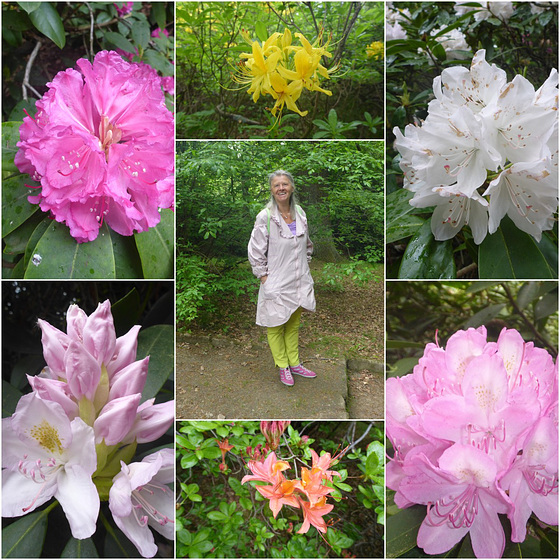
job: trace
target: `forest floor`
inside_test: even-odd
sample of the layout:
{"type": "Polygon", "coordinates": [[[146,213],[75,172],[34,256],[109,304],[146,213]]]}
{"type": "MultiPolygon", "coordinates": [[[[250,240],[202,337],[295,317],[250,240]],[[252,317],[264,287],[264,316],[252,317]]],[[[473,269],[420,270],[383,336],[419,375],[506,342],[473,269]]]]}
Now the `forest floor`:
{"type": "Polygon", "coordinates": [[[185,419],[205,418],[296,419],[323,418],[382,419],[384,407],[383,344],[384,336],[384,299],[381,268],[377,279],[361,284],[348,277],[338,278],[334,286],[327,284],[322,274],[323,263],[311,261],[317,302],[317,313],[303,313],[300,334],[300,357],[305,366],[319,373],[316,379],[305,379],[295,376],[295,386],[289,388],[281,384],[266,341],[266,329],[254,325],[256,306],[253,298],[246,296],[224,304],[218,313],[203,326],[190,324],[188,332],[177,334],[177,417],[185,419]]]}

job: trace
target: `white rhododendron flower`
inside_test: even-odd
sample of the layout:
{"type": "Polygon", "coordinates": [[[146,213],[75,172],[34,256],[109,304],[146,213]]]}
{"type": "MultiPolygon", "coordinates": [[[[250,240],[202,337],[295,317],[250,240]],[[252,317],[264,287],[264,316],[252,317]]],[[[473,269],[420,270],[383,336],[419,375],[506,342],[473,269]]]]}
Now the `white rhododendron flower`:
{"type": "Polygon", "coordinates": [[[436,240],[449,240],[467,223],[472,231],[475,243],[480,244],[488,233],[494,234],[506,213],[518,227],[540,241],[543,232],[552,228],[554,215],[558,206],[558,74],[555,69],[538,91],[524,76],[517,75],[509,83],[505,72],[485,60],[485,50],[480,50],[474,56],[470,68],[455,66],[444,70],[433,82],[435,99],[428,104],[428,116],[422,124],[405,126],[404,134],[395,127],[395,146],[401,154],[400,166],[404,174],[404,187],[414,193],[410,203],[419,208],[435,206],[431,226],[436,240]]]}

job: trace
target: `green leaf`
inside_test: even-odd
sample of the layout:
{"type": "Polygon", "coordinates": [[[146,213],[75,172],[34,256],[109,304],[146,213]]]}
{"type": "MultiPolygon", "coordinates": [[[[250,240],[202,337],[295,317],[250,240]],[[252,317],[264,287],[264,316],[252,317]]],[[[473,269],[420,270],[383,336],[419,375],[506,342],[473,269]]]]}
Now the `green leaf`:
{"type": "Polygon", "coordinates": [[[27,220],[31,216],[39,210],[39,206],[34,204],[29,203],[27,198],[31,192],[26,183],[37,184],[30,180],[29,176],[20,174],[14,177],[2,180],[2,235],[3,237],[15,230],[27,220]]]}
{"type": "Polygon", "coordinates": [[[16,145],[20,138],[19,128],[22,124],[21,121],[2,122],[2,171],[9,173],[20,173],[14,162],[14,158],[18,150],[16,145]]]}
{"type": "Polygon", "coordinates": [[[350,492],[354,489],[349,485],[344,483],[336,482],[333,480],[335,486],[343,491],[348,492],[350,492]]]}
{"type": "Polygon", "coordinates": [[[172,376],[174,364],[174,327],[171,325],[156,325],[140,331],[138,338],[138,357],[150,356],[149,369],[145,387],[142,393],[142,402],[157,395],[166,380],[172,376]]]}
{"type": "Polygon", "coordinates": [[[402,259],[399,271],[399,278],[404,279],[443,279],[454,278],[456,274],[451,241],[436,241],[432,234],[430,221],[426,221],[415,236],[411,240],[406,249],[402,259]]]}
{"type": "Polygon", "coordinates": [[[413,193],[405,189],[399,189],[387,195],[386,212],[387,228],[392,227],[397,227],[401,218],[414,210],[414,207],[409,204],[409,200],[413,197],[413,193]]]}
{"type": "Polygon", "coordinates": [[[219,511],[209,511],[207,515],[208,519],[212,520],[213,521],[224,521],[229,518],[228,516],[223,513],[219,511]]]}
{"type": "Polygon", "coordinates": [[[4,418],[10,416],[15,412],[16,406],[19,400],[24,394],[11,384],[4,380],[2,380],[2,417],[4,418]]]}
{"type": "Polygon", "coordinates": [[[118,48],[130,53],[136,54],[136,49],[132,43],[127,39],[120,34],[115,32],[106,32],[104,35],[104,39],[111,44],[118,48]]]}
{"type": "Polygon", "coordinates": [[[41,6],[42,2],[18,2],[18,4],[25,12],[29,14],[36,10],[41,6]]]}
{"type": "Polygon", "coordinates": [[[388,518],[387,529],[387,558],[393,558],[398,557],[413,549],[416,545],[417,534],[426,514],[426,506],[416,505],[406,509],[400,510],[394,515],[388,518]]]}
{"type": "Polygon", "coordinates": [[[174,68],[172,64],[166,56],[159,52],[153,49],[150,49],[145,51],[143,59],[147,63],[154,68],[159,72],[165,76],[174,75],[174,68]]]}
{"type": "Polygon", "coordinates": [[[37,30],[53,41],[60,49],[64,48],[66,39],[63,23],[58,13],[51,3],[42,2],[39,8],[33,11],[29,14],[29,18],[37,30]]]}
{"type": "Polygon", "coordinates": [[[490,305],[468,318],[462,326],[465,329],[472,327],[476,328],[482,325],[486,324],[491,320],[498,316],[502,310],[506,307],[506,303],[499,303],[490,305]]]}
{"type": "Polygon", "coordinates": [[[268,32],[266,23],[260,21],[255,24],[255,32],[258,38],[261,42],[265,42],[268,38],[268,32]]]}
{"type": "Polygon", "coordinates": [[[387,226],[386,237],[386,243],[391,243],[408,237],[416,234],[425,221],[424,219],[414,215],[404,215],[387,226]]]}
{"type": "Polygon", "coordinates": [[[173,275],[173,257],[174,217],[173,211],[169,209],[161,210],[161,222],[156,226],[144,232],[135,234],[136,243],[140,257],[145,278],[171,278],[173,275]]]}
{"type": "Polygon", "coordinates": [[[486,237],[479,247],[479,277],[484,278],[513,279],[555,278],[556,275],[548,263],[538,244],[533,237],[518,229],[507,216],[502,221],[497,231],[493,234],[486,237]]]}
{"type": "Polygon", "coordinates": [[[135,44],[143,49],[147,48],[150,38],[150,27],[147,21],[136,21],[133,25],[131,30],[132,38],[135,44]]]}
{"type": "Polygon", "coordinates": [[[98,558],[99,556],[95,546],[91,538],[85,539],[79,539],[71,538],[66,545],[61,555],[61,558],[98,558]]]}
{"type": "Polygon", "coordinates": [[[40,557],[47,529],[47,519],[48,513],[57,505],[56,501],[44,510],[26,515],[8,526],[2,532],[2,558],[36,558],[40,557]]]}
{"type": "Polygon", "coordinates": [[[43,218],[43,214],[41,212],[37,212],[17,228],[3,238],[5,245],[3,253],[7,255],[16,255],[24,253],[29,240],[34,231],[43,218]]]}
{"type": "Polygon", "coordinates": [[[32,249],[32,256],[24,277],[29,279],[40,278],[95,279],[110,279],[116,277],[116,266],[110,231],[106,224],[102,224],[98,237],[93,241],[79,244],[70,234],[67,226],[52,220],[50,225],[32,249]]]}

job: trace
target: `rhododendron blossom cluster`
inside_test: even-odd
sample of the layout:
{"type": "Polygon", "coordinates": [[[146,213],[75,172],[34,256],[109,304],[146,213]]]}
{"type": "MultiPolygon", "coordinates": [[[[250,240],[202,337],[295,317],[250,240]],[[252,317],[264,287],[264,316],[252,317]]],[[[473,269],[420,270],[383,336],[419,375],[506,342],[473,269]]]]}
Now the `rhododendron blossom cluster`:
{"type": "Polygon", "coordinates": [[[524,341],[518,331],[504,328],[496,342],[488,342],[485,327],[454,333],[445,349],[436,344],[428,344],[421,359],[411,375],[388,379],[386,384],[387,434],[394,447],[394,455],[387,467],[387,486],[396,491],[395,504],[402,509],[419,503],[426,506],[426,516],[418,532],[417,543],[427,554],[440,554],[449,550],[469,532],[476,557],[501,557],[505,544],[505,536],[498,514],[506,514],[511,524],[511,540],[516,543],[525,541],[527,521],[533,512],[541,523],[554,525],[558,524],[558,375],[557,366],[547,351],[524,341]]]}
{"type": "Polygon", "coordinates": [[[247,465],[253,474],[243,477],[242,484],[249,481],[258,481],[268,483],[254,487],[260,494],[269,500],[269,506],[275,518],[284,505],[302,509],[304,518],[303,524],[297,533],[306,533],[312,525],[323,534],[327,531],[327,525],[323,517],[333,509],[333,504],[327,504],[327,499],[333,488],[324,484],[328,481],[332,482],[332,476],[341,476],[337,472],[328,469],[337,460],[328,453],[318,456],[315,451],[311,449],[312,461],[312,468],[301,467],[301,478],[291,479],[286,478],[283,473],[291,468],[287,461],[278,460],[274,451],[270,452],[265,459],[249,461],[247,465]]]}
{"type": "Polygon", "coordinates": [[[166,108],[161,78],[151,66],[124,61],[116,52],[101,51],[95,57],[93,63],[83,58],[77,61],[77,71],[71,68],[56,75],[42,99],[38,101],[35,118],[26,117],[21,127],[15,164],[22,171],[41,183],[39,194],[29,197],[29,202],[39,204],[42,210],[50,213],[56,220],[67,224],[73,237],[79,242],[95,240],[104,221],[119,234],[128,236],[143,231],[160,223],[160,209],[172,207],[174,195],[174,125],[172,113],[166,108]]]}
{"type": "Polygon", "coordinates": [[[173,495],[161,487],[158,494],[150,490],[142,494],[142,490],[154,477],[164,484],[173,480],[160,469],[173,470],[173,450],[164,450],[144,459],[140,466],[130,462],[138,444],[155,441],[165,433],[174,420],[174,400],[154,405],[154,398],[141,403],[141,395],[147,378],[149,357],[136,361],[137,339],[140,326],[133,326],[126,335],[117,338],[109,301],[105,301],[89,316],[76,305],[70,305],[67,314],[67,333],[62,332],[45,321],[38,320],[42,334],[43,354],[47,365],[39,375],[27,377],[33,391],[21,398],[12,417],[2,420],[2,516],[17,517],[34,510],[54,496],[60,502],[69,521],[73,536],[78,539],[88,538],[95,532],[101,499],[107,500],[110,492],[115,521],[144,555],[153,556],[157,552],[151,532],[143,529],[148,524],[172,539],[173,495]],[[139,503],[145,514],[138,515],[139,503]],[[111,488],[118,480],[119,490],[111,488]]]}
{"type": "Polygon", "coordinates": [[[508,82],[505,71],[485,61],[485,50],[479,50],[473,58],[470,68],[458,66],[447,68],[433,82],[434,99],[428,104],[428,116],[421,125],[407,125],[404,134],[395,126],[396,146],[401,155],[400,167],[404,173],[404,187],[414,193],[410,203],[419,208],[435,206],[431,227],[436,240],[447,240],[456,235],[464,225],[470,225],[475,243],[480,244],[488,234],[496,232],[503,217],[507,214],[518,228],[540,241],[543,232],[552,228],[558,205],[558,73],[555,69],[538,90],[520,74],[508,82]]]}

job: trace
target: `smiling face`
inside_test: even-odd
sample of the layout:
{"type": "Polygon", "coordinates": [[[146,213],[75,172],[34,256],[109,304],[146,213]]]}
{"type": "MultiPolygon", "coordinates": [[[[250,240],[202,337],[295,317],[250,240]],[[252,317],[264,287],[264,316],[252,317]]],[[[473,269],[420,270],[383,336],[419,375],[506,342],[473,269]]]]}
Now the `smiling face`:
{"type": "Polygon", "coordinates": [[[271,182],[271,192],[276,202],[280,206],[284,206],[289,205],[290,197],[294,190],[294,187],[286,175],[278,175],[273,178],[271,182]]]}

